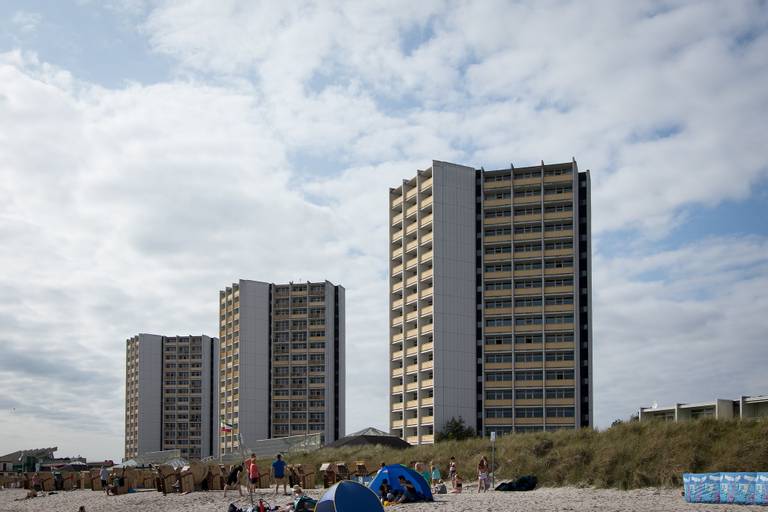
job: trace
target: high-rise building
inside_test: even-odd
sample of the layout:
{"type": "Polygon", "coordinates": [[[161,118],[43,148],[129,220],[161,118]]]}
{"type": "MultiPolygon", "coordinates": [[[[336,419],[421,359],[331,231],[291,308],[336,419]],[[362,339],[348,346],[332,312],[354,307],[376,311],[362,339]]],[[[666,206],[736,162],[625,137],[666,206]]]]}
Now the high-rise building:
{"type": "Polygon", "coordinates": [[[344,436],[345,288],[328,282],[276,284],[249,280],[241,280],[219,292],[220,336],[221,340],[219,405],[222,422],[228,426],[221,431],[219,440],[222,453],[238,452],[242,443],[246,446],[257,440],[295,435],[321,434],[323,442],[328,443],[344,436]]]}
{"type": "Polygon", "coordinates": [[[218,401],[216,394],[219,350],[218,339],[205,336],[175,336],[171,337],[149,334],[139,334],[126,341],[126,400],[125,423],[125,458],[131,458],[144,453],[163,450],[179,449],[183,458],[196,459],[217,455],[218,401]]]}
{"type": "Polygon", "coordinates": [[[390,431],[414,444],[430,443],[450,418],[461,418],[483,436],[494,431],[500,434],[583,427],[592,425],[590,171],[579,172],[575,162],[488,171],[434,160],[433,165],[390,191],[390,431]]]}

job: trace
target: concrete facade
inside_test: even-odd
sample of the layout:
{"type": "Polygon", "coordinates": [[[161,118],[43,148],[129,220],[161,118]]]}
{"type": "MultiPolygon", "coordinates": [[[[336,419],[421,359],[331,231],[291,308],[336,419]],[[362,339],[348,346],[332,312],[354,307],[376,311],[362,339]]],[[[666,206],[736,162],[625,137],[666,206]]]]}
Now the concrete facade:
{"type": "Polygon", "coordinates": [[[232,432],[219,432],[219,446],[224,454],[235,453],[257,441],[270,438],[320,433],[325,443],[344,436],[344,288],[327,282],[278,284],[247,280],[241,280],[219,292],[220,336],[222,340],[220,358],[219,403],[222,422],[232,425],[232,432]]]}
{"type": "Polygon", "coordinates": [[[206,336],[176,336],[170,337],[143,333],[126,340],[126,396],[125,429],[125,458],[131,458],[144,453],[178,448],[184,458],[198,459],[218,454],[214,438],[217,427],[218,403],[215,396],[219,348],[217,339],[206,336]]]}
{"type": "Polygon", "coordinates": [[[487,171],[434,160],[433,165],[390,191],[390,431],[414,444],[430,443],[449,419],[460,417],[482,435],[586,427],[592,425],[591,224],[589,171],[579,173],[576,162],[487,171]]]}

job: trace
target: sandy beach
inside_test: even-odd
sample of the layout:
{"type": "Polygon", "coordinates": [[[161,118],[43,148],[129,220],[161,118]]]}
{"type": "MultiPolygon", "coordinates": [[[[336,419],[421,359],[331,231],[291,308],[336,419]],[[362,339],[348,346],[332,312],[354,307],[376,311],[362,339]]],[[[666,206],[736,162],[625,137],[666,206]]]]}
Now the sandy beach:
{"type": "MultiPolygon", "coordinates": [[[[558,488],[543,488],[530,492],[515,493],[491,492],[479,494],[472,492],[456,495],[438,495],[433,503],[412,504],[387,507],[389,511],[425,512],[430,511],[465,511],[488,512],[515,511],[535,512],[572,511],[614,511],[618,512],[641,511],[731,511],[767,511],[766,507],[752,506],[687,504],[676,489],[643,489],[628,491],[566,487],[558,488]]],[[[76,512],[81,505],[85,506],[87,512],[119,512],[126,511],[157,512],[226,512],[229,503],[234,502],[243,507],[249,503],[248,498],[239,498],[236,493],[223,496],[223,491],[199,492],[185,495],[173,494],[165,496],[155,491],[142,491],[127,495],[107,497],[101,492],[75,490],[23,501],[13,501],[24,496],[26,491],[14,489],[0,491],[0,511],[27,512],[49,511],[54,512],[76,512]]],[[[255,498],[262,497],[271,503],[285,505],[290,501],[290,497],[276,496],[265,489],[255,494],[255,498]]],[[[319,489],[307,492],[314,497],[319,497],[323,491],[319,489]]]]}

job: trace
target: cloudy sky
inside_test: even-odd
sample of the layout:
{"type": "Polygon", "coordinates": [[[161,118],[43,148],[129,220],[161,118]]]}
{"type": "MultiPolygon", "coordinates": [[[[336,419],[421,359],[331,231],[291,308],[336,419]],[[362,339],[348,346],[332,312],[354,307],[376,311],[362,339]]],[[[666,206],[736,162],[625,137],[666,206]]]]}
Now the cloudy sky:
{"type": "Polygon", "coordinates": [[[594,335],[597,426],[603,427],[654,401],[664,404],[768,393],[768,146],[768,4],[763,1],[477,1],[306,2],[87,0],[65,2],[5,0],[0,6],[0,452],[56,444],[60,455],[119,458],[123,451],[124,339],[139,332],[216,334],[218,289],[240,278],[274,281],[330,279],[347,287],[347,430],[387,425],[387,190],[436,159],[488,168],[577,160],[593,177],[594,335]]]}

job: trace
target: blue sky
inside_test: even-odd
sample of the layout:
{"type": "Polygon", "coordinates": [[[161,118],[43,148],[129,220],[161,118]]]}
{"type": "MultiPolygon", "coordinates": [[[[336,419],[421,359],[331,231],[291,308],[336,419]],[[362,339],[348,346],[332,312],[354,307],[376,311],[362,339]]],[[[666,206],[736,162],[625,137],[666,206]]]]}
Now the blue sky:
{"type": "Polygon", "coordinates": [[[0,10],[0,235],[6,242],[0,249],[0,384],[9,392],[0,398],[0,452],[38,445],[57,445],[68,454],[119,458],[122,448],[124,340],[138,332],[214,334],[216,327],[215,293],[238,278],[278,281],[326,278],[347,287],[348,383],[347,430],[386,425],[386,282],[387,190],[435,159],[488,168],[571,160],[592,171],[596,406],[599,428],[650,403],[689,402],[768,392],[764,376],[768,267],[768,152],[764,144],[768,97],[768,8],[760,1],[580,2],[443,1],[407,2],[186,2],[127,0],[1,3],[0,10]]]}

